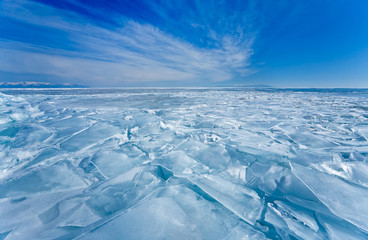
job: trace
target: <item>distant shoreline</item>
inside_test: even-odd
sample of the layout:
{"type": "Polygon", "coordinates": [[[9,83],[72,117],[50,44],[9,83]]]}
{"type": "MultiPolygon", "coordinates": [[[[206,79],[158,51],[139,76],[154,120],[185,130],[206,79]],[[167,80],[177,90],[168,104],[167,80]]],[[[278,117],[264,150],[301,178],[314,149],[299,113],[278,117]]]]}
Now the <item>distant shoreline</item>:
{"type": "Polygon", "coordinates": [[[43,88],[59,88],[57,89],[64,88],[88,88],[88,86],[76,84],[68,83],[58,83],[58,84],[43,82],[0,82],[0,88],[7,89],[11,88],[12,89],[27,89],[38,88],[36,89],[43,88]]]}
{"type": "Polygon", "coordinates": [[[222,90],[243,90],[276,91],[283,91],[306,92],[329,92],[362,91],[367,91],[368,88],[308,88],[294,88],[296,87],[284,88],[270,87],[266,88],[258,87],[96,87],[76,86],[72,86],[68,87],[64,86],[54,87],[55,86],[43,87],[14,87],[16,86],[10,87],[4,87],[0,86],[0,90],[64,90],[74,90],[72,89],[79,90],[138,90],[222,90]]]}

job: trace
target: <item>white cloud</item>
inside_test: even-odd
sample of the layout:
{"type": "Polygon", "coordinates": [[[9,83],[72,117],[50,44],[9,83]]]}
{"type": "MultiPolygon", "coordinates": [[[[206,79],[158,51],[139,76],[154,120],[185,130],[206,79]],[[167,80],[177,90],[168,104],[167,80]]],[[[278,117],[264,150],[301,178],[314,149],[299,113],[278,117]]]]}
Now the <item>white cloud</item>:
{"type": "Polygon", "coordinates": [[[77,45],[77,50],[73,51],[34,45],[8,40],[0,44],[0,70],[10,72],[40,74],[49,74],[64,78],[80,79],[94,86],[103,85],[118,86],[119,84],[158,81],[197,81],[216,82],[230,80],[237,74],[244,75],[249,71],[250,59],[252,52],[251,46],[254,40],[252,36],[242,42],[230,36],[224,36],[219,41],[219,48],[199,48],[183,40],[166,33],[151,25],[138,23],[133,21],[124,22],[120,29],[111,30],[89,24],[86,20],[79,16],[57,9],[37,3],[25,1],[12,1],[8,0],[3,2],[0,7],[7,17],[32,24],[51,28],[68,33],[69,40],[77,45]],[[36,14],[34,9],[39,9],[36,14]]]}

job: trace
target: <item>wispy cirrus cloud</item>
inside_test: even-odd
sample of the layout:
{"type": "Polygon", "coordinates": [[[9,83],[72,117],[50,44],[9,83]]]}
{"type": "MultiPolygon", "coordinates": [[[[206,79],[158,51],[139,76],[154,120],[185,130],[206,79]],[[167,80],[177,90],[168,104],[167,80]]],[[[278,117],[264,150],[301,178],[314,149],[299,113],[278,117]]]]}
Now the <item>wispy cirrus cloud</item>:
{"type": "Polygon", "coordinates": [[[191,22],[185,23],[196,28],[200,28],[209,33],[205,36],[216,44],[209,46],[200,46],[189,41],[185,38],[167,32],[149,23],[145,23],[123,16],[117,27],[104,27],[94,23],[84,16],[74,12],[31,1],[21,0],[12,1],[6,0],[0,4],[2,28],[4,33],[0,35],[0,71],[18,74],[31,74],[55,76],[66,81],[72,80],[93,86],[113,86],[136,85],[160,83],[171,85],[207,85],[212,83],[230,80],[237,76],[245,76],[251,71],[250,60],[253,52],[252,47],[255,37],[255,33],[245,33],[241,26],[233,27],[238,34],[230,34],[219,33],[212,29],[210,25],[202,25],[191,22]]]}

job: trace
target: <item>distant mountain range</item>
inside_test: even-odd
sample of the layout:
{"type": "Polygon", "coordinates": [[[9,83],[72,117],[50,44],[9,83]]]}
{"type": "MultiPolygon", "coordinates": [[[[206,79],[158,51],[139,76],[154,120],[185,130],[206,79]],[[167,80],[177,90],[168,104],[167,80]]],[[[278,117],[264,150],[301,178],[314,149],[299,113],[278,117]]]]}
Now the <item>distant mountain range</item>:
{"type": "Polygon", "coordinates": [[[76,84],[66,83],[62,83],[54,84],[56,83],[38,82],[0,82],[0,88],[85,88],[89,86],[87,86],[76,84]]]}
{"type": "MultiPolygon", "coordinates": [[[[72,83],[58,83],[38,82],[30,82],[24,81],[22,82],[0,82],[0,88],[89,88],[89,86],[72,83]]],[[[272,88],[274,87],[269,85],[263,84],[235,84],[237,85],[227,86],[223,86],[225,87],[246,88],[272,88]]]]}

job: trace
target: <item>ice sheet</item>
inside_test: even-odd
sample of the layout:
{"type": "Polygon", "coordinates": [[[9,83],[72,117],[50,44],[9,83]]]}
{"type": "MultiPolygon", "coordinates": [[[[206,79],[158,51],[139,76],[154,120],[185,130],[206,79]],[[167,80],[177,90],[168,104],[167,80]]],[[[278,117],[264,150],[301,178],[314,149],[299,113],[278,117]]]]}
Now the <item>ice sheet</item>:
{"type": "Polygon", "coordinates": [[[0,239],[8,239],[170,239],[368,239],[368,134],[368,90],[271,89],[220,89],[136,89],[2,90],[0,94],[0,239]]]}

